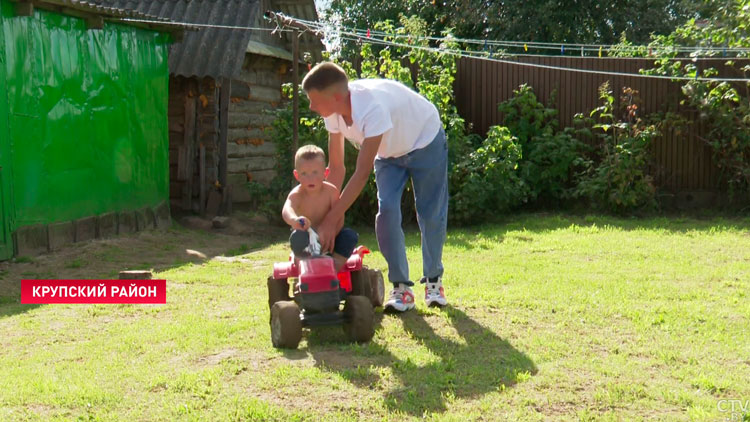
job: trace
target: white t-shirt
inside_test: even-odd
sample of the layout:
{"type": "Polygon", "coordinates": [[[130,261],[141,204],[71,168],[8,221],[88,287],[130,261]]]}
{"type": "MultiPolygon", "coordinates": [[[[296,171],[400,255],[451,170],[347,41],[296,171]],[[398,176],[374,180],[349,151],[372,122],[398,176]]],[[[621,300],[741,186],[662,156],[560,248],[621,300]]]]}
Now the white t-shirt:
{"type": "Polygon", "coordinates": [[[377,156],[384,158],[403,156],[414,150],[424,148],[433,140],[441,128],[441,124],[437,108],[424,97],[399,82],[385,79],[364,79],[349,82],[353,126],[347,126],[342,116],[337,112],[324,119],[327,130],[332,133],[341,133],[359,149],[366,138],[383,134],[377,156]]]}

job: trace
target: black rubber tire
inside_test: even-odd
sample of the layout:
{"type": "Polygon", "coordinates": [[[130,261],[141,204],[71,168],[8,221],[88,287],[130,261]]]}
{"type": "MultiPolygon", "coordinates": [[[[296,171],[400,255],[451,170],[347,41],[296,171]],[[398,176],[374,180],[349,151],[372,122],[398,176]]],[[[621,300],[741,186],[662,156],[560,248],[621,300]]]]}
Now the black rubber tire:
{"type": "Polygon", "coordinates": [[[292,301],[281,301],[275,303],[271,309],[271,337],[273,346],[279,348],[296,349],[302,337],[302,323],[300,319],[300,311],[298,305],[292,301]]]}
{"type": "Polygon", "coordinates": [[[275,303],[281,301],[290,301],[289,290],[289,285],[287,279],[274,279],[273,276],[269,276],[267,282],[269,311],[275,303]]]}
{"type": "Polygon", "coordinates": [[[380,270],[376,270],[367,268],[366,273],[369,277],[370,290],[368,296],[370,300],[373,307],[382,307],[384,303],[385,297],[385,290],[384,279],[382,274],[380,270]]]}
{"type": "Polygon", "coordinates": [[[367,296],[369,299],[370,289],[370,278],[368,273],[366,267],[362,267],[362,269],[357,271],[353,271],[349,274],[351,275],[352,290],[350,294],[356,296],[367,296]]]}
{"type": "Polygon", "coordinates": [[[358,343],[367,342],[371,340],[374,334],[374,311],[369,299],[364,296],[349,296],[345,302],[343,310],[346,320],[343,326],[344,331],[350,340],[358,343]]]}

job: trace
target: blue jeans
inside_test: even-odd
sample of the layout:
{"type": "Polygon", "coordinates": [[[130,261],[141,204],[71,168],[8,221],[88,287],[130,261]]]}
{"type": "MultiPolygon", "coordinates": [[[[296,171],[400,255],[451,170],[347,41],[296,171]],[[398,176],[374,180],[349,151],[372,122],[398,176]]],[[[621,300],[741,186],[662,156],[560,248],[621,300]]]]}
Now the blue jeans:
{"type": "Polygon", "coordinates": [[[447,146],[445,133],[442,129],[428,146],[399,157],[389,158],[377,158],[374,163],[379,209],[376,219],[376,233],[379,247],[389,266],[388,279],[395,285],[399,283],[414,285],[409,279],[409,269],[406,254],[404,233],[402,229],[401,198],[408,179],[411,178],[415,199],[417,218],[420,227],[423,264],[423,276],[431,278],[443,275],[442,252],[446,236],[448,203],[447,146]]]}

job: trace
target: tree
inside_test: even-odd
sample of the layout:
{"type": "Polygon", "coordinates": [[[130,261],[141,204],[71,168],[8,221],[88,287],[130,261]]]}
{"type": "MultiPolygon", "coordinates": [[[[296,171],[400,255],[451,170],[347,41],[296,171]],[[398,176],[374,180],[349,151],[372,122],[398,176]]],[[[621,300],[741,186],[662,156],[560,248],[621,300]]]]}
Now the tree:
{"type": "MultiPolygon", "coordinates": [[[[399,16],[418,16],[428,23],[428,34],[438,37],[448,28],[457,38],[498,40],[573,43],[612,44],[617,42],[623,32],[630,42],[646,43],[652,35],[666,35],[690,19],[707,17],[715,13],[718,6],[715,1],[691,0],[617,0],[609,2],[601,2],[597,0],[530,0],[524,1],[474,0],[333,0],[325,14],[339,16],[342,26],[361,29],[374,28],[376,23],[388,20],[399,22],[399,16]]],[[[482,47],[481,43],[474,45],[475,50],[482,47]]]]}

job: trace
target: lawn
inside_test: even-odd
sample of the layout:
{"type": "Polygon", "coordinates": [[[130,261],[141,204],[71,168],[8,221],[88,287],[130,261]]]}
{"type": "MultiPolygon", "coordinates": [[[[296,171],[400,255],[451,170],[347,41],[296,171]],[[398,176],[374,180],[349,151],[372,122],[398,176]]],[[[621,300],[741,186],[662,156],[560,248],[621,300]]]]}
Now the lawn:
{"type": "MultiPolygon", "coordinates": [[[[166,232],[98,242],[2,266],[0,298],[0,421],[396,421],[677,420],[716,421],[750,419],[750,218],[657,218],[636,220],[596,216],[526,214],[509,218],[503,223],[450,231],[444,252],[446,293],[452,305],[443,309],[425,308],[420,294],[416,311],[401,316],[376,312],[376,334],[369,344],[349,344],[338,326],[306,332],[298,350],[276,350],[271,346],[265,283],[273,262],[286,260],[285,230],[244,237],[175,228],[166,232]],[[113,277],[124,268],[154,268],[156,277],[167,279],[167,305],[20,305],[15,288],[21,278],[113,277]],[[201,251],[206,259],[185,253],[185,248],[201,251]]],[[[420,277],[421,261],[418,231],[408,230],[406,239],[413,278],[420,277]]],[[[365,263],[386,271],[371,228],[360,228],[361,241],[375,250],[365,263]]]]}

